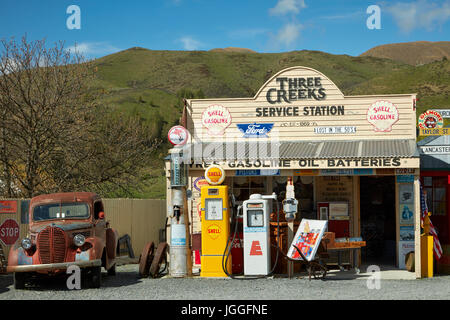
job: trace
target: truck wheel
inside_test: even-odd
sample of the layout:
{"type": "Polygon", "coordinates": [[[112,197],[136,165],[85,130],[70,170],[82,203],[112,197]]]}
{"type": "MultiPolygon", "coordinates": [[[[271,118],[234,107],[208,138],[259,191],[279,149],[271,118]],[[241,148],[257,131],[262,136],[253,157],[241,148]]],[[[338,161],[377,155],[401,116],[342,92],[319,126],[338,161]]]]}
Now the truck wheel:
{"type": "Polygon", "coordinates": [[[18,272],[20,273],[15,272],[13,275],[14,281],[14,288],[17,289],[24,289],[25,287],[25,283],[26,275],[27,274],[18,272]]]}
{"type": "Polygon", "coordinates": [[[101,266],[97,266],[99,267],[92,267],[90,271],[91,271],[91,286],[94,288],[100,288],[101,286],[101,266]]]}
{"type": "Polygon", "coordinates": [[[115,264],[108,270],[107,271],[108,276],[115,276],[116,274],[116,264],[115,264]]]}

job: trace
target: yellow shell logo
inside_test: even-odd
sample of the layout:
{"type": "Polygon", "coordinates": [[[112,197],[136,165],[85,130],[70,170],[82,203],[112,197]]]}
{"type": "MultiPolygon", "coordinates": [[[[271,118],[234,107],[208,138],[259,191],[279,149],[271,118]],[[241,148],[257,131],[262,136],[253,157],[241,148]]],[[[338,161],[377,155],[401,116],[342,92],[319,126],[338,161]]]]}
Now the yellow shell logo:
{"type": "Polygon", "coordinates": [[[224,180],[225,176],[225,172],[224,171],[221,167],[215,165],[211,165],[213,166],[208,167],[205,172],[205,178],[209,184],[216,185],[221,184],[224,180]]]}
{"type": "Polygon", "coordinates": [[[212,225],[207,228],[207,233],[209,237],[213,239],[213,240],[218,238],[221,232],[221,230],[219,226],[217,225],[212,225]]]}

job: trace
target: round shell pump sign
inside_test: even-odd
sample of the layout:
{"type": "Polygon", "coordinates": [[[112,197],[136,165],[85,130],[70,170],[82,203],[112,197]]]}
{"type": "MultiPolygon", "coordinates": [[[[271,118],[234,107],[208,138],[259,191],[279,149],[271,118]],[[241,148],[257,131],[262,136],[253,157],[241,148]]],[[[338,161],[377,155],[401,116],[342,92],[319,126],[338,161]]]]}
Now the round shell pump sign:
{"type": "Polygon", "coordinates": [[[423,129],[427,129],[442,128],[443,126],[443,120],[442,116],[439,112],[432,110],[428,110],[420,115],[418,119],[418,124],[419,128],[423,129]]]}
{"type": "Polygon", "coordinates": [[[218,185],[222,183],[224,181],[225,177],[225,172],[223,168],[217,165],[210,165],[205,171],[205,178],[210,185],[218,185]]]}

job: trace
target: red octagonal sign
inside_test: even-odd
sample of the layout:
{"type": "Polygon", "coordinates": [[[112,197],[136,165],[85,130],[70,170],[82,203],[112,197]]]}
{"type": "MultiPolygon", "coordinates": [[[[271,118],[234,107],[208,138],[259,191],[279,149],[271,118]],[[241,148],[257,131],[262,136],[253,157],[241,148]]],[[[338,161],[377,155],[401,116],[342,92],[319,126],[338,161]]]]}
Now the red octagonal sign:
{"type": "Polygon", "coordinates": [[[17,241],[19,237],[20,229],[18,223],[13,219],[6,219],[0,226],[0,240],[6,245],[12,245],[17,241]]]}

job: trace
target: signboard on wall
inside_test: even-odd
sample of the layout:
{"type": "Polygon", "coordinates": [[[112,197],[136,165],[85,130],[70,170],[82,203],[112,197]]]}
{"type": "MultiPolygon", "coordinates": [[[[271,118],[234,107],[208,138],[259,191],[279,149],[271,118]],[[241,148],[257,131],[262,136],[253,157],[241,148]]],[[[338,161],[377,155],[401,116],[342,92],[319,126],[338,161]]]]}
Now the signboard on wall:
{"type": "Polygon", "coordinates": [[[246,139],[250,137],[271,139],[274,135],[281,141],[340,140],[344,137],[350,140],[388,138],[416,139],[416,120],[414,105],[416,94],[345,96],[332,80],[317,70],[301,66],[296,66],[281,70],[267,81],[252,98],[195,99],[187,100],[189,115],[192,120],[187,128],[199,142],[223,140],[223,136],[238,139],[246,139]],[[260,125],[273,124],[270,135],[260,125]]]}
{"type": "Polygon", "coordinates": [[[11,214],[16,213],[17,211],[17,201],[13,200],[4,200],[0,201],[0,213],[11,214]]]}

